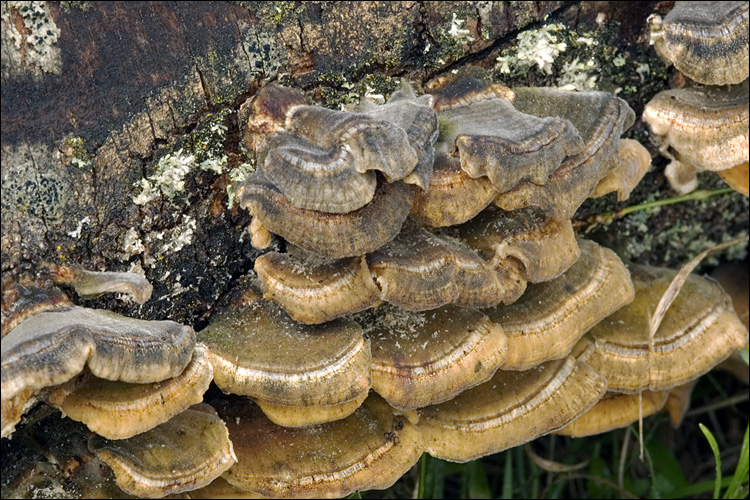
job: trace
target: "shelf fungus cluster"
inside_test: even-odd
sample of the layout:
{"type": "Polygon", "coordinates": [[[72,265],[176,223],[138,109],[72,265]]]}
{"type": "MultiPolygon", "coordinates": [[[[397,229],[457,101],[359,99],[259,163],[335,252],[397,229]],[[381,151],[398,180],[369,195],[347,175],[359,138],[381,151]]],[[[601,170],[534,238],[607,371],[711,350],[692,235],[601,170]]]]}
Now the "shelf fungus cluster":
{"type": "MultiPolygon", "coordinates": [[[[68,418],[84,423],[96,438],[91,443],[91,451],[113,470],[118,488],[129,494],[146,497],[159,497],[202,487],[210,483],[236,461],[226,426],[212,408],[198,406],[213,377],[213,370],[191,327],[168,321],[146,321],[129,318],[106,311],[74,306],[58,289],[38,288],[35,283],[15,284],[3,282],[2,395],[2,436],[11,437],[24,412],[37,401],[43,401],[61,410],[68,418]]],[[[137,298],[150,295],[151,285],[140,277],[121,273],[94,273],[81,269],[69,271],[50,265],[55,281],[64,275],[64,281],[92,296],[125,288],[137,298]]]]}
{"type": "MultiPolygon", "coordinates": [[[[570,219],[584,199],[614,191],[624,200],[649,166],[649,156],[637,142],[619,139],[635,116],[623,101],[606,93],[537,88],[509,89],[467,74],[437,83],[422,97],[405,87],[383,105],[362,105],[355,113],[310,106],[300,92],[273,84],[264,88],[243,108],[249,112],[244,141],[259,165],[236,189],[240,204],[252,214],[252,244],[271,250],[255,260],[255,270],[237,284],[201,332],[169,321],[140,321],[74,306],[58,293],[15,287],[2,345],[3,433],[9,436],[30,402],[41,399],[89,428],[91,453],[110,468],[120,489],[135,496],[158,497],[190,490],[190,496],[340,497],[359,490],[387,488],[424,454],[460,462],[495,453],[552,432],[583,436],[631,423],[638,415],[668,407],[676,422],[681,418],[692,382],[747,342],[747,334],[722,290],[707,279],[692,276],[655,337],[648,337],[648,315],[672,277],[666,270],[625,266],[612,251],[576,236],[570,219]]],[[[143,299],[144,284],[126,277],[50,267],[54,279],[90,296],[115,289],[143,299]]]]}
{"type": "Polygon", "coordinates": [[[646,105],[643,115],[662,153],[672,161],[664,172],[674,189],[684,194],[697,188],[696,172],[701,170],[717,172],[732,188],[748,196],[748,69],[748,35],[749,11],[747,2],[680,2],[663,20],[655,15],[650,18],[651,41],[659,54],[686,77],[686,83],[683,87],[660,92],[646,105]]]}

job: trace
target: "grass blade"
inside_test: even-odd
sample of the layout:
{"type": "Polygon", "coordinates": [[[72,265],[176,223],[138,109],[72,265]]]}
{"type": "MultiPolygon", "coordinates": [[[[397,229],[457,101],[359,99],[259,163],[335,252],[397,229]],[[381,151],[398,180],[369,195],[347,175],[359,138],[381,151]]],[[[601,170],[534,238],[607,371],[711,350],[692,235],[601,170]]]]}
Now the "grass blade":
{"type": "Polygon", "coordinates": [[[716,475],[713,498],[718,500],[721,484],[721,460],[718,445],[712,433],[704,424],[700,423],[699,428],[706,438],[714,454],[716,465],[716,475]]]}
{"type": "Polygon", "coordinates": [[[510,450],[505,452],[505,462],[503,478],[502,491],[502,499],[511,499],[513,496],[513,465],[512,454],[510,450]]]}
{"type": "Polygon", "coordinates": [[[723,498],[727,499],[742,498],[747,497],[748,488],[742,484],[748,482],[748,473],[750,470],[750,426],[748,426],[745,433],[737,467],[723,498]]]}

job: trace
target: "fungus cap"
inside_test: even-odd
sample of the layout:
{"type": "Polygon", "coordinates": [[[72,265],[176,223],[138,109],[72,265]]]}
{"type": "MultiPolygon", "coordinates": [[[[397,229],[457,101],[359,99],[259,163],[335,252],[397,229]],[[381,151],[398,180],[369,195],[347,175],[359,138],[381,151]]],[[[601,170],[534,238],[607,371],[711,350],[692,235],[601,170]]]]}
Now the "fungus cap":
{"type": "Polygon", "coordinates": [[[25,388],[40,388],[65,382],[82,371],[86,365],[96,377],[135,383],[151,383],[178,376],[190,361],[195,343],[195,334],[192,328],[170,321],[147,321],[128,318],[106,311],[75,307],[36,314],[17,325],[2,341],[2,399],[11,398],[25,388]]]}
{"type": "Polygon", "coordinates": [[[672,64],[681,72],[693,80],[704,84],[717,85],[736,84],[748,78],[748,3],[741,1],[724,2],[693,1],[677,3],[663,20],[658,16],[649,17],[651,28],[651,42],[660,56],[672,64]]]}
{"type": "Polygon", "coordinates": [[[549,88],[517,88],[514,104],[519,111],[541,117],[558,116],[567,119],[575,126],[584,142],[583,150],[564,159],[559,168],[552,172],[546,183],[541,186],[527,181],[507,192],[499,194],[493,202],[505,210],[514,210],[530,206],[540,207],[552,217],[561,220],[570,219],[584,200],[591,195],[598,183],[619,165],[619,143],[622,132],[633,124],[636,116],[626,102],[605,92],[573,92],[549,88]]]}
{"type": "Polygon", "coordinates": [[[447,402],[418,410],[419,415],[418,426],[422,433],[426,450],[433,456],[451,461],[464,462],[519,445],[562,427],[589,409],[606,392],[607,382],[595,369],[569,355],[564,359],[547,362],[529,370],[520,372],[500,370],[487,382],[464,392],[447,402]]]}
{"type": "Polygon", "coordinates": [[[376,394],[372,394],[353,414],[341,420],[302,428],[285,428],[272,423],[250,402],[236,402],[217,404],[219,413],[227,423],[238,460],[224,475],[227,482],[239,488],[271,497],[322,498],[340,497],[359,490],[382,489],[390,486],[416,463],[422,452],[419,432],[405,417],[394,414],[393,409],[376,394]]]}
{"type": "Polygon", "coordinates": [[[428,310],[448,304],[472,308],[493,306],[502,301],[507,303],[514,302],[523,291],[525,285],[511,269],[496,269],[467,244],[447,236],[439,236],[416,224],[406,224],[397,237],[386,245],[367,257],[369,267],[376,279],[383,300],[412,311],[428,310]]]}
{"type": "Polygon", "coordinates": [[[611,192],[617,192],[617,200],[621,202],[627,200],[630,194],[646,173],[651,165],[651,156],[647,149],[635,140],[622,138],[619,142],[619,165],[599,182],[590,197],[600,197],[611,192]]]}
{"type": "Polygon", "coordinates": [[[380,183],[372,200],[360,209],[342,214],[334,214],[294,207],[274,185],[257,171],[248,177],[238,189],[237,194],[241,205],[268,230],[309,251],[328,258],[341,258],[359,256],[377,249],[397,235],[411,208],[414,197],[414,186],[402,182],[380,183]]]}
{"type": "Polygon", "coordinates": [[[364,256],[342,259],[320,263],[307,261],[287,254],[272,252],[255,259],[255,269],[262,282],[263,294],[265,298],[273,300],[282,306],[294,320],[309,324],[323,323],[347,313],[358,312],[380,303],[380,290],[374,282],[364,256]]]}
{"type": "Polygon", "coordinates": [[[507,350],[507,340],[480,311],[449,306],[421,313],[409,312],[394,306],[385,305],[356,316],[357,321],[367,326],[366,331],[372,342],[372,372],[373,388],[394,407],[407,410],[442,402],[469,388],[486,381],[503,363],[507,350]]]}
{"type": "Polygon", "coordinates": [[[119,487],[125,492],[139,497],[156,498],[200,488],[207,485],[230,467],[236,459],[226,426],[209,405],[197,405],[186,410],[164,423],[146,432],[124,440],[111,441],[100,437],[95,437],[92,444],[98,457],[113,469],[119,487]]]}
{"type": "Polygon", "coordinates": [[[413,219],[430,226],[437,227],[450,226],[468,221],[489,205],[497,195],[499,191],[486,175],[474,179],[462,170],[458,159],[444,153],[436,156],[431,180],[426,190],[417,192],[410,214],[413,219]]]}
{"type": "Polygon", "coordinates": [[[645,417],[656,413],[663,409],[668,399],[669,391],[650,391],[646,390],[635,394],[627,394],[608,392],[594,405],[587,411],[564,427],[556,431],[555,434],[577,437],[589,436],[606,432],[629,425],[638,421],[639,417],[645,417]]]}
{"type": "Polygon", "coordinates": [[[212,368],[205,354],[205,348],[197,344],[191,361],[177,377],[150,384],[136,384],[106,380],[91,376],[86,377],[81,381],[74,381],[52,391],[47,400],[61,409],[66,416],[86,424],[89,429],[106,438],[115,440],[128,438],[149,430],[167,421],[192,405],[202,402],[203,396],[212,379],[212,368]]]}
{"type": "Polygon", "coordinates": [[[561,358],[568,355],[575,344],[588,330],[611,313],[633,300],[634,293],[628,271],[614,252],[588,240],[578,240],[582,255],[564,274],[550,281],[529,286],[519,300],[512,304],[484,310],[497,329],[503,332],[508,339],[508,353],[501,370],[526,370],[548,360],[561,358]]]}
{"type": "Polygon", "coordinates": [[[701,169],[715,171],[727,169],[748,161],[749,144],[748,139],[749,116],[748,111],[748,81],[740,85],[728,87],[707,87],[701,86],[667,90],[659,93],[644,107],[643,118],[648,124],[652,133],[661,144],[661,150],[665,152],[669,145],[678,153],[680,161],[701,169]]]}
{"type": "Polygon", "coordinates": [[[557,169],[564,157],[579,152],[583,146],[581,138],[573,125],[569,121],[556,117],[541,118],[520,112],[503,96],[499,96],[496,88],[488,85],[485,91],[478,92],[474,89],[463,91],[465,79],[460,78],[446,86],[459,86],[454,97],[439,110],[438,117],[441,133],[436,147],[438,151],[457,156],[464,171],[472,178],[487,176],[499,193],[510,190],[523,181],[544,184],[552,172],[557,169]]]}
{"type": "Polygon", "coordinates": [[[226,392],[250,396],[265,404],[304,408],[335,405],[356,399],[368,391],[371,385],[370,371],[371,363],[370,342],[363,335],[361,327],[351,320],[337,319],[321,325],[303,325],[294,321],[277,305],[264,299],[257,299],[237,309],[222,311],[213,318],[208,326],[197,335],[206,346],[208,358],[213,366],[215,383],[226,392]]]}
{"type": "Polygon", "coordinates": [[[579,343],[574,352],[586,351],[580,357],[603,374],[607,379],[611,391],[630,393],[648,389],[654,391],[665,390],[685,383],[700,376],[744,346],[748,338],[748,332],[736,316],[730,299],[715,281],[695,275],[689,276],[676,299],[666,314],[649,347],[649,318],[677,272],[668,269],[633,265],[630,269],[636,296],[632,303],[622,308],[595,326],[579,343]],[[587,348],[587,344],[595,348],[587,348]]]}

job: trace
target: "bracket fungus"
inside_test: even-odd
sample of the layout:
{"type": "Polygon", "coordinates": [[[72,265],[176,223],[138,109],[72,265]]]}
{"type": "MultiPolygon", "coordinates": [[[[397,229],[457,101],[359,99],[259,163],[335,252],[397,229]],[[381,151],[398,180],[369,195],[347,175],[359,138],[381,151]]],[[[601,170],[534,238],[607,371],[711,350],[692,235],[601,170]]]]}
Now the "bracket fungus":
{"type": "Polygon", "coordinates": [[[93,431],[99,435],[109,439],[125,439],[149,430],[167,421],[192,405],[203,402],[203,397],[212,379],[212,368],[205,354],[205,348],[196,345],[191,361],[177,377],[150,384],[137,384],[113,381],[94,377],[89,374],[84,375],[82,380],[75,379],[68,383],[52,388],[46,400],[59,408],[66,416],[84,423],[93,431]]]}
{"type": "MultiPolygon", "coordinates": [[[[637,391],[658,411],[672,397],[675,415],[684,411],[684,395],[675,388],[699,376],[748,340],[718,286],[691,277],[653,342],[614,332],[642,327],[665,282],[666,272],[633,268],[632,275],[612,251],[576,237],[571,218],[585,199],[616,191],[618,200],[626,199],[649,165],[649,154],[638,142],[619,139],[635,115],[623,100],[606,93],[532,88],[509,89],[468,74],[440,80],[423,96],[404,86],[382,105],[364,103],[352,113],[310,105],[301,92],[270,83],[245,105],[244,142],[259,167],[234,186],[240,205],[251,213],[252,245],[267,249],[275,232],[278,246],[253,261],[257,280],[250,273],[225,297],[231,305],[215,309],[202,331],[168,321],[142,321],[79,307],[53,293],[37,308],[26,307],[26,292],[14,295],[8,309],[4,299],[2,356],[3,434],[10,433],[26,407],[39,398],[62,409],[89,439],[98,460],[109,465],[124,493],[153,498],[206,487],[196,494],[333,497],[364,489],[389,487],[426,452],[459,463],[509,448],[554,431],[576,435],[593,433],[586,420],[608,429],[633,417],[617,409],[619,420],[600,418],[598,408],[630,406],[637,391]],[[206,390],[211,378],[221,390],[206,390]]],[[[85,297],[113,290],[129,292],[140,304],[152,291],[140,281],[64,267],[49,267],[56,282],[70,284],[85,297]]]]}
{"type": "Polygon", "coordinates": [[[240,489],[271,497],[320,498],[340,497],[359,490],[387,488],[416,463],[422,452],[420,433],[405,417],[394,414],[391,407],[376,395],[372,395],[352,415],[334,422],[293,429],[282,427],[265,418],[250,401],[227,401],[217,404],[219,413],[228,425],[230,438],[234,444],[238,460],[223,476],[226,481],[240,489]]]}
{"type": "Polygon", "coordinates": [[[665,171],[665,175],[674,189],[682,194],[692,192],[698,185],[696,173],[700,170],[715,171],[735,190],[747,196],[748,190],[748,8],[747,2],[682,2],[677,4],[663,20],[654,14],[649,19],[651,26],[651,41],[660,55],[688,77],[701,85],[688,81],[686,87],[659,92],[646,106],[643,115],[662,154],[671,160],[665,171]]]}
{"type": "Polygon", "coordinates": [[[69,301],[62,299],[62,294],[21,287],[23,299],[17,303],[14,318],[6,323],[8,330],[2,340],[2,371],[3,437],[12,433],[15,425],[42,389],[68,382],[86,369],[95,376],[103,379],[139,384],[156,383],[179,376],[191,360],[195,341],[195,334],[192,328],[170,321],[144,321],[117,315],[108,311],[89,309],[71,305],[69,301]]]}
{"type": "Polygon", "coordinates": [[[279,420],[290,425],[309,425],[353,412],[371,387],[370,367],[371,357],[369,341],[363,337],[361,326],[350,320],[339,319],[319,326],[303,325],[293,321],[277,304],[259,298],[237,308],[225,311],[216,316],[210,325],[199,333],[198,339],[205,344],[214,370],[214,379],[219,387],[226,392],[251,396],[272,418],[277,415],[279,420]]]}
{"type": "Polygon", "coordinates": [[[48,267],[54,283],[59,284],[69,284],[73,286],[77,294],[83,298],[94,298],[105,293],[120,292],[129,296],[138,304],[143,304],[150,299],[153,290],[152,286],[144,276],[129,272],[99,272],[86,270],[79,266],[59,266],[49,263],[48,267]]]}
{"type": "Polygon", "coordinates": [[[146,432],[128,439],[113,441],[98,437],[94,438],[92,445],[98,457],[113,469],[119,487],[127,493],[138,497],[157,498],[203,487],[223,473],[237,461],[225,424],[210,406],[201,404],[185,410],[164,423],[146,432]]]}
{"type": "Polygon", "coordinates": [[[179,375],[191,359],[196,336],[191,328],[169,321],[145,321],[128,318],[104,311],[73,306],[67,309],[36,314],[22,322],[3,338],[2,351],[2,387],[3,399],[11,398],[26,388],[38,389],[65,382],[82,371],[86,365],[94,375],[105,379],[136,383],[158,382],[179,375]]]}
{"type": "Polygon", "coordinates": [[[704,374],[747,343],[748,332],[735,313],[730,299],[715,281],[695,275],[689,277],[652,339],[649,338],[649,323],[651,315],[676,272],[668,269],[633,265],[631,272],[635,293],[635,300],[595,326],[581,341],[574,352],[606,377],[611,391],[632,393],[644,390],[660,391],[684,384],[704,374]]]}
{"type": "Polygon", "coordinates": [[[453,399],[442,404],[419,409],[418,426],[422,433],[427,452],[436,457],[452,461],[464,462],[521,444],[561,427],[587,410],[599,400],[606,391],[607,383],[605,378],[587,364],[569,356],[563,359],[548,362],[526,371],[499,371],[487,382],[460,394],[453,399]]]}
{"type": "MultiPolygon", "coordinates": [[[[663,154],[673,158],[672,162],[667,168],[667,174],[673,186],[693,186],[696,169],[721,172],[734,168],[741,170],[748,161],[749,144],[748,139],[748,82],[730,87],[693,87],[661,91],[645,107],[643,116],[663,154]],[[667,151],[671,146],[673,153],[667,151]]],[[[690,191],[688,187],[680,191],[690,191]]]]}
{"type": "Polygon", "coordinates": [[[697,82],[710,85],[736,84],[748,78],[748,3],[741,1],[719,2],[697,1],[695,2],[678,2],[663,20],[659,15],[652,15],[649,19],[651,34],[650,40],[659,55],[691,79],[697,82]]]}

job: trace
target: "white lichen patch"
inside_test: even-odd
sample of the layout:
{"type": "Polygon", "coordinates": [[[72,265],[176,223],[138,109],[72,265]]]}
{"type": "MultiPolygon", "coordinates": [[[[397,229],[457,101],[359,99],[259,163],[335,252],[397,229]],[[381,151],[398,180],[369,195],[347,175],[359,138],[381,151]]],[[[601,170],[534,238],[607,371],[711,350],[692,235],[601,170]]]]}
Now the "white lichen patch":
{"type": "Polygon", "coordinates": [[[84,224],[91,224],[90,216],[86,216],[78,222],[78,224],[75,230],[73,231],[68,232],[67,234],[72,237],[78,239],[81,235],[84,224]]]}
{"type": "Polygon", "coordinates": [[[542,72],[548,75],[552,73],[552,66],[558,55],[566,50],[567,44],[558,40],[558,32],[566,28],[561,24],[550,24],[536,30],[529,30],[519,34],[514,48],[504,50],[496,59],[496,67],[500,73],[509,74],[530,69],[536,67],[542,72]]]}
{"type": "Polygon", "coordinates": [[[642,84],[646,82],[646,77],[650,75],[650,66],[646,63],[639,63],[636,67],[635,71],[639,76],[642,84]]]}
{"type": "Polygon", "coordinates": [[[618,68],[623,67],[627,62],[627,61],[626,57],[622,54],[618,54],[612,61],[613,66],[617,67],[618,68]]]}
{"type": "Polygon", "coordinates": [[[559,78],[557,83],[562,89],[569,90],[588,91],[596,89],[597,75],[593,74],[597,69],[597,65],[595,60],[591,59],[585,62],[581,62],[577,57],[575,59],[564,64],[559,78]]]}
{"type": "Polygon", "coordinates": [[[142,242],[138,233],[135,228],[131,227],[125,234],[123,245],[123,249],[128,255],[128,257],[135,254],[140,254],[144,252],[145,248],[142,242]]]}
{"type": "Polygon", "coordinates": [[[235,187],[236,183],[241,182],[247,177],[247,175],[255,171],[255,166],[251,163],[243,163],[229,172],[229,176],[231,181],[226,187],[227,197],[227,203],[228,209],[232,210],[236,196],[235,187]]]}
{"type": "Polygon", "coordinates": [[[59,74],[61,70],[61,52],[57,44],[61,31],[57,26],[52,16],[47,2],[39,1],[11,1],[0,3],[0,13],[2,36],[1,64],[3,77],[31,75],[35,79],[41,79],[45,73],[59,74]]]}
{"type": "Polygon", "coordinates": [[[197,226],[195,218],[188,216],[184,216],[181,224],[170,230],[164,239],[165,239],[165,243],[161,246],[157,252],[157,256],[170,252],[178,252],[186,246],[192,243],[193,237],[197,226]]]}
{"type": "MultiPolygon", "coordinates": [[[[195,155],[184,153],[182,148],[177,151],[166,155],[159,160],[154,174],[136,184],[141,187],[141,192],[132,199],[134,203],[140,205],[150,202],[162,195],[171,200],[175,194],[185,189],[185,176],[195,169],[211,171],[220,174],[227,161],[226,155],[218,157],[210,157],[198,163],[195,155]]],[[[211,125],[222,127],[224,125],[211,125]]],[[[226,132],[226,126],[222,130],[226,132]]]]}
{"type": "Polygon", "coordinates": [[[449,36],[461,43],[469,43],[474,41],[474,39],[471,35],[471,32],[463,27],[467,20],[458,19],[455,13],[453,13],[452,18],[451,25],[447,32],[449,36]]]}

